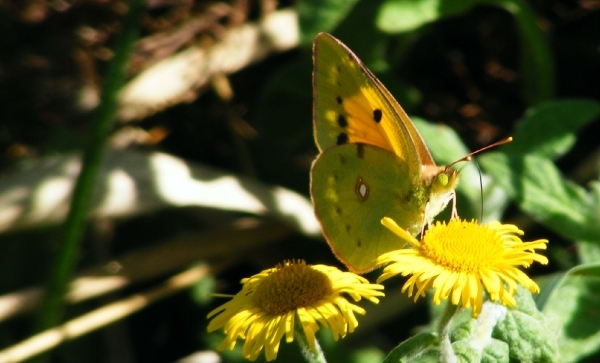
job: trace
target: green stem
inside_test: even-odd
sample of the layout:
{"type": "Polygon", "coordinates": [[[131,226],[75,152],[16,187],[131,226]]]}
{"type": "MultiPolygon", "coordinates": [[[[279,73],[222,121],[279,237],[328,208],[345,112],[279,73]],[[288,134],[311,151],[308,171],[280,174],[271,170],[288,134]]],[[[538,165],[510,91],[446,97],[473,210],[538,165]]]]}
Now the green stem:
{"type": "Polygon", "coordinates": [[[429,350],[436,349],[439,347],[439,340],[437,335],[432,333],[422,333],[407,339],[401,343],[391,351],[382,363],[410,362],[422,355],[429,350]]]}
{"type": "Polygon", "coordinates": [[[311,350],[309,342],[307,337],[302,327],[302,324],[296,321],[294,328],[294,335],[297,341],[300,346],[302,354],[308,363],[327,363],[323,352],[316,338],[315,338],[314,342],[315,350],[311,350]]]}
{"type": "Polygon", "coordinates": [[[64,298],[77,261],[81,238],[83,234],[88,210],[96,178],[101,166],[106,141],[114,124],[117,102],[117,94],[125,79],[125,69],[133,46],[138,36],[139,25],[145,10],[146,0],[131,0],[129,4],[129,11],[122,23],[122,32],[117,38],[115,46],[115,55],[108,67],[104,85],[100,98],[100,103],[94,114],[91,137],[82,158],[81,171],[76,182],[73,193],[69,212],[64,227],[63,238],[56,256],[47,286],[37,323],[37,330],[41,331],[57,325],[62,319],[62,311],[64,307],[64,298]]]}
{"type": "Polygon", "coordinates": [[[450,340],[450,324],[453,317],[457,314],[459,310],[458,306],[453,304],[449,301],[447,301],[446,305],[440,317],[440,320],[437,328],[437,332],[439,337],[440,347],[440,362],[445,363],[457,363],[457,358],[452,347],[452,344],[450,340]]]}

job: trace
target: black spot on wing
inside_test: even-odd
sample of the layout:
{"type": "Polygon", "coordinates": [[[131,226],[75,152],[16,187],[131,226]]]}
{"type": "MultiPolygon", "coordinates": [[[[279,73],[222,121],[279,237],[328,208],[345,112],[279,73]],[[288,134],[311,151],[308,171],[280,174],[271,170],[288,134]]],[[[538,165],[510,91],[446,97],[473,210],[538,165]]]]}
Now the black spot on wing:
{"type": "Polygon", "coordinates": [[[360,144],[356,144],[357,146],[357,156],[359,159],[363,159],[364,157],[364,152],[365,150],[364,145],[359,143],[360,144]]]}
{"type": "Polygon", "coordinates": [[[340,96],[337,96],[336,98],[336,102],[340,105],[342,104],[343,100],[340,96]]]}
{"type": "Polygon", "coordinates": [[[340,127],[345,128],[349,125],[348,124],[347,120],[345,116],[340,114],[337,119],[337,122],[340,127]]]}
{"type": "Polygon", "coordinates": [[[348,136],[346,133],[342,132],[337,137],[336,145],[342,145],[347,143],[348,141],[348,136]]]}
{"type": "Polygon", "coordinates": [[[379,123],[381,121],[382,117],[382,111],[379,109],[375,109],[373,112],[373,118],[375,122],[379,123]]]}
{"type": "Polygon", "coordinates": [[[357,246],[358,248],[362,247],[362,243],[360,239],[357,239],[357,246]]]}
{"type": "Polygon", "coordinates": [[[347,224],[345,226],[346,232],[350,232],[351,226],[347,224]]]}
{"type": "Polygon", "coordinates": [[[411,194],[413,193],[406,193],[408,194],[401,195],[401,194],[397,196],[400,203],[401,204],[406,205],[411,203],[413,195],[411,194]]]}

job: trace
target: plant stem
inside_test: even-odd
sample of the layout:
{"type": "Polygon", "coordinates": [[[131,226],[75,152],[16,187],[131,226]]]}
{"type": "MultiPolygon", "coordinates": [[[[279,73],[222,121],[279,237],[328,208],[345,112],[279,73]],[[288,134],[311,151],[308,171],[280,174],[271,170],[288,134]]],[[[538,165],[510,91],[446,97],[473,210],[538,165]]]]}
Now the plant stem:
{"type": "Polygon", "coordinates": [[[449,301],[448,301],[441,315],[437,331],[439,337],[440,345],[440,361],[443,363],[457,363],[457,358],[452,347],[450,339],[450,325],[452,318],[456,315],[459,310],[458,306],[453,304],[449,301]]]}
{"type": "Polygon", "coordinates": [[[81,238],[83,234],[91,196],[93,192],[96,177],[100,169],[104,152],[106,141],[113,127],[116,113],[117,95],[125,79],[125,69],[133,46],[138,36],[139,25],[145,10],[146,0],[131,0],[129,4],[129,10],[122,24],[122,30],[116,41],[115,48],[115,55],[108,67],[104,85],[100,98],[100,103],[93,116],[91,137],[82,158],[81,169],[74,188],[69,212],[64,227],[62,240],[54,262],[37,322],[37,331],[41,331],[57,325],[62,319],[65,294],[77,261],[81,238]]]}
{"type": "Polygon", "coordinates": [[[312,363],[327,363],[323,352],[316,338],[315,338],[314,342],[315,350],[311,350],[309,342],[307,337],[303,330],[301,323],[297,321],[294,327],[294,335],[297,341],[300,346],[302,353],[307,362],[312,363]]]}

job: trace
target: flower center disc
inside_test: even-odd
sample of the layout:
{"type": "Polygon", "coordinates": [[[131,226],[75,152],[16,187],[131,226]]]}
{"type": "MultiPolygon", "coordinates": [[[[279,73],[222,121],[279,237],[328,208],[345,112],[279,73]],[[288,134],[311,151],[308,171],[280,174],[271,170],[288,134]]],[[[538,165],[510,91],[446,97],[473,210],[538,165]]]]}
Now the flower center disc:
{"type": "Polygon", "coordinates": [[[456,220],[451,220],[445,228],[436,228],[444,225],[438,223],[426,233],[424,238],[422,247],[425,254],[437,264],[442,266],[452,271],[461,272],[477,272],[486,267],[493,266],[496,262],[502,258],[504,249],[504,239],[502,234],[484,225],[480,225],[471,222],[456,220]]]}
{"type": "Polygon", "coordinates": [[[259,306],[267,312],[274,315],[281,315],[294,310],[300,307],[304,307],[312,305],[332,292],[332,287],[331,282],[327,275],[308,266],[302,261],[300,262],[287,262],[282,266],[278,266],[277,269],[264,279],[258,286],[254,295],[258,306],[259,306]]]}

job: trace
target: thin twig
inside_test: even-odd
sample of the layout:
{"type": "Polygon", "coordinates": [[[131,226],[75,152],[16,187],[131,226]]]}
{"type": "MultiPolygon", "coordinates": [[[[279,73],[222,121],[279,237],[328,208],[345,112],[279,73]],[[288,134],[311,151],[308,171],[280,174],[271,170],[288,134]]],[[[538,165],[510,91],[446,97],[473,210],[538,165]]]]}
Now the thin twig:
{"type": "MultiPolygon", "coordinates": [[[[77,338],[115,322],[143,309],[149,305],[176,293],[193,285],[209,274],[214,272],[205,265],[201,265],[178,274],[167,280],[160,286],[104,306],[65,323],[57,327],[44,331],[17,344],[0,351],[0,363],[11,363],[20,362],[50,350],[65,342],[77,338]]],[[[229,264],[234,261],[230,259],[229,264]]]]}
{"type": "Polygon", "coordinates": [[[228,29],[220,41],[208,49],[200,45],[192,46],[153,65],[137,75],[123,89],[119,97],[118,119],[123,122],[138,120],[168,107],[189,99],[189,95],[206,86],[215,75],[220,74],[228,75],[262,59],[271,53],[286,51],[299,45],[299,29],[296,12],[292,10],[280,10],[266,16],[257,23],[246,23],[236,28],[228,29]]]}
{"type": "MultiPolygon", "coordinates": [[[[74,304],[121,290],[133,284],[145,281],[180,270],[196,261],[202,261],[222,259],[226,256],[241,257],[258,248],[277,241],[294,232],[291,228],[277,222],[261,220],[257,223],[241,225],[237,223],[203,232],[175,237],[164,243],[140,249],[118,256],[114,256],[110,260],[81,272],[78,277],[71,281],[65,299],[66,304],[74,304]]],[[[40,287],[32,287],[0,296],[0,322],[34,310],[39,304],[44,290],[40,287]]]]}

